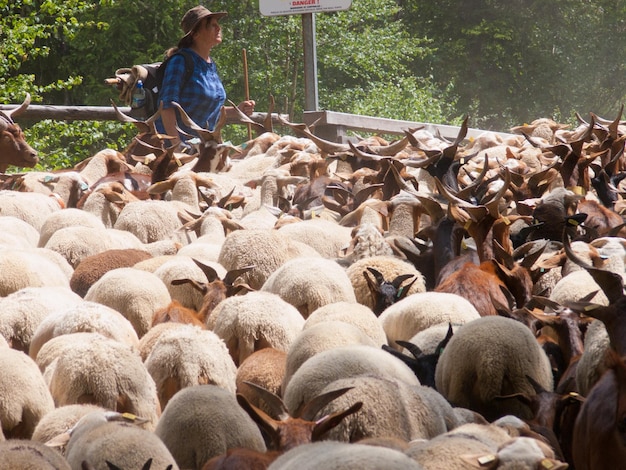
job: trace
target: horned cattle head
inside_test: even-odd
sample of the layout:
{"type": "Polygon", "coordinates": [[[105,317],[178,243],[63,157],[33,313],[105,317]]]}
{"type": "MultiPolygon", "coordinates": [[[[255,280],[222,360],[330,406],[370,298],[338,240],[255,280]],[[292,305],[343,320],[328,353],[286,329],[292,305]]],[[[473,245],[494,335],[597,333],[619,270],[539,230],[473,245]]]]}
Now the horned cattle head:
{"type": "Polygon", "coordinates": [[[23,131],[13,120],[13,116],[17,116],[23,112],[27,108],[30,103],[30,96],[28,93],[26,98],[22,104],[18,107],[8,111],[0,111],[0,172],[5,172],[10,165],[21,167],[33,167],[39,162],[37,153],[26,141],[23,131]]]}

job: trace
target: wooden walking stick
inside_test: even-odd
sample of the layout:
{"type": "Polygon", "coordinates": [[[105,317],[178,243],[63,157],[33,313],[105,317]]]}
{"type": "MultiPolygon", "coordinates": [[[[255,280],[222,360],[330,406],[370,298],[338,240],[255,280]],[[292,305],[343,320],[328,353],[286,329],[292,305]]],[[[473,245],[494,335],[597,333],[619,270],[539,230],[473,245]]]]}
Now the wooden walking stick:
{"type": "MultiPolygon", "coordinates": [[[[248,72],[247,57],[246,48],[242,49],[243,61],[244,84],[245,90],[245,100],[247,101],[250,99],[249,88],[248,72]]],[[[252,131],[251,124],[249,123],[247,124],[248,132],[248,140],[252,140],[252,131]]]]}

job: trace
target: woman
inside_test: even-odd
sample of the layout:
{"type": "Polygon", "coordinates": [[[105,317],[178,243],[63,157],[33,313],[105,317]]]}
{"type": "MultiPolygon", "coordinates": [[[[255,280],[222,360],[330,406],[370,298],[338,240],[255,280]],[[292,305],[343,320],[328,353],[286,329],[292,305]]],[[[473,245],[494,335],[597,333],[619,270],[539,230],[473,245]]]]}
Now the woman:
{"type": "MultiPolygon", "coordinates": [[[[179,103],[195,123],[210,130],[214,129],[226,98],[226,92],[218,75],[216,65],[211,56],[211,49],[222,42],[221,27],[218,20],[227,15],[226,11],[213,13],[203,6],[199,5],[186,12],[180,23],[185,34],[176,47],[169,50],[166,56],[171,57],[167,63],[158,102],[163,104],[161,131],[170,136],[178,136],[170,142],[174,146],[184,140],[184,136],[178,133],[177,127],[190,134],[196,135],[177,118],[177,112],[172,103],[179,103]],[[193,60],[193,72],[189,79],[185,80],[186,61],[184,56],[176,53],[180,51],[188,54],[193,60]]],[[[247,115],[253,114],[255,101],[247,100],[239,104],[238,108],[247,115]]],[[[227,115],[236,113],[232,107],[225,107],[227,115]]]]}

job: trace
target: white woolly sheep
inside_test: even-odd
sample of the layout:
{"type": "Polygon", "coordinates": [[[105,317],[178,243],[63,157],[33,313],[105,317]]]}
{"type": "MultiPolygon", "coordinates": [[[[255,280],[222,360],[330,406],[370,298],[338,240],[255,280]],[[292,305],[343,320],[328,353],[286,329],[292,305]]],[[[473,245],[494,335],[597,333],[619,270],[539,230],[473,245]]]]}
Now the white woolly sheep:
{"type": "Polygon", "coordinates": [[[422,470],[421,466],[413,460],[401,452],[393,449],[382,447],[359,444],[349,444],[338,442],[324,441],[299,446],[278,457],[268,468],[268,470],[287,470],[296,468],[300,470],[315,470],[323,468],[338,470],[351,470],[357,468],[363,470],[386,470],[391,469],[422,470]]]}
{"type": "Polygon", "coordinates": [[[184,388],[172,397],[162,414],[154,433],[161,439],[175,459],[179,467],[199,469],[211,458],[226,452],[228,448],[243,447],[265,453],[266,447],[261,432],[249,415],[238,405],[234,394],[214,385],[200,385],[184,388]]]}
{"type": "Polygon", "coordinates": [[[215,333],[190,325],[185,325],[180,328],[172,329],[163,332],[155,343],[145,361],[145,367],[155,381],[162,410],[173,395],[183,388],[203,384],[212,384],[234,393],[236,389],[236,377],[237,369],[224,343],[215,333]]]}
{"type": "Polygon", "coordinates": [[[207,320],[207,327],[215,332],[225,342],[237,366],[255,351],[268,346],[283,351],[287,351],[293,341],[303,328],[304,320],[296,308],[281,299],[278,295],[267,292],[251,292],[245,295],[229,297],[218,304],[207,320]]]}
{"type": "Polygon", "coordinates": [[[128,249],[122,250],[108,250],[82,259],[74,271],[70,279],[70,285],[71,289],[83,298],[91,286],[103,276],[107,272],[115,268],[130,267],[141,261],[152,258],[150,254],[144,250],[128,249]]]}
{"type": "Polygon", "coordinates": [[[76,208],[68,208],[61,211],[54,212],[47,217],[39,231],[40,235],[38,243],[38,247],[44,247],[52,235],[57,231],[63,228],[75,226],[79,226],[88,227],[96,229],[105,229],[104,224],[95,215],[76,208]]]}
{"type": "Polygon", "coordinates": [[[370,337],[357,327],[346,323],[335,321],[327,321],[310,327],[302,331],[294,340],[288,350],[284,380],[288,382],[293,375],[304,362],[320,352],[339,347],[351,345],[360,345],[369,346],[374,348],[378,346],[374,343],[370,337]]]}
{"type": "Polygon", "coordinates": [[[75,342],[56,359],[50,377],[49,388],[57,406],[81,403],[91,403],[112,410],[131,413],[146,419],[148,429],[154,428],[161,410],[159,405],[155,383],[136,352],[132,351],[128,346],[107,338],[95,338],[89,342],[75,342]]]}
{"type": "Polygon", "coordinates": [[[112,249],[149,249],[139,239],[130,233],[111,229],[100,229],[91,227],[77,226],[72,226],[59,229],[48,240],[45,247],[61,254],[69,263],[74,269],[84,258],[112,249]]]}
{"type": "Polygon", "coordinates": [[[33,469],[66,470],[71,470],[69,463],[57,452],[41,443],[32,441],[16,439],[0,442],[0,454],[2,458],[0,462],[0,470],[33,469]]]}
{"type": "Polygon", "coordinates": [[[134,348],[138,346],[138,337],[130,322],[114,309],[94,302],[85,301],[67,309],[53,312],[44,318],[35,331],[31,340],[29,351],[30,357],[34,359],[43,345],[50,339],[60,335],[81,332],[96,332],[134,348]]]}
{"type": "Polygon", "coordinates": [[[356,442],[364,438],[377,437],[391,437],[409,441],[416,439],[429,439],[446,432],[457,425],[457,418],[451,406],[440,394],[430,387],[408,384],[400,380],[381,376],[356,376],[330,382],[321,393],[348,387],[353,387],[346,394],[334,400],[319,411],[318,417],[334,413],[352,403],[364,402],[358,413],[347,417],[337,426],[328,432],[327,438],[344,442],[356,442]]]}
{"type": "MultiPolygon", "coordinates": [[[[348,248],[346,250],[343,259],[345,263],[350,264],[365,258],[380,256],[393,256],[393,252],[389,244],[384,237],[379,223],[363,222],[352,230],[352,238],[348,248]]],[[[380,217],[378,213],[375,213],[376,217],[380,217]]]]}
{"type": "Polygon", "coordinates": [[[54,198],[38,193],[30,193],[7,190],[0,190],[0,216],[12,216],[22,220],[30,224],[39,232],[45,220],[52,212],[59,211],[61,208],[58,203],[54,198]]]}
{"type": "Polygon", "coordinates": [[[50,441],[74,427],[79,420],[85,415],[95,411],[106,411],[104,408],[90,404],[75,404],[58,407],[49,412],[40,420],[35,428],[31,438],[34,441],[39,442],[44,444],[50,441]]]}
{"type": "Polygon", "coordinates": [[[549,298],[554,301],[562,305],[571,301],[577,301],[595,291],[599,291],[590,301],[598,304],[608,306],[609,302],[604,293],[586,270],[578,270],[570,273],[560,279],[553,288],[549,298]]]}
{"type": "Polygon", "coordinates": [[[0,422],[3,436],[8,439],[29,439],[40,419],[47,413],[54,409],[53,399],[35,362],[24,353],[3,346],[0,350],[0,396],[0,422]]]}
{"type": "Polygon", "coordinates": [[[70,289],[54,287],[26,287],[10,294],[4,298],[0,298],[0,336],[4,337],[12,348],[28,354],[32,337],[40,323],[52,312],[72,307],[82,303],[82,299],[70,289]]]}
{"type": "Polygon", "coordinates": [[[402,349],[394,342],[398,340],[407,341],[420,331],[437,324],[464,324],[479,318],[479,314],[473,305],[467,300],[455,294],[435,292],[425,292],[410,295],[390,306],[380,315],[379,319],[386,333],[389,346],[398,350],[402,349]]]}
{"type": "Polygon", "coordinates": [[[111,464],[120,469],[134,469],[145,468],[146,461],[151,460],[150,468],[165,469],[163,468],[179,469],[173,457],[164,444],[155,434],[132,423],[127,421],[125,416],[118,413],[95,411],[82,417],[70,431],[70,438],[67,444],[66,453],[66,458],[73,469],[85,468],[88,464],[95,469],[111,468],[111,464]]]}
{"type": "Polygon", "coordinates": [[[139,343],[138,348],[140,356],[144,363],[152,349],[158,340],[161,334],[169,330],[185,326],[185,323],[171,322],[164,322],[153,326],[148,331],[140,340],[139,343]]]}
{"type": "Polygon", "coordinates": [[[288,235],[292,239],[306,244],[312,247],[324,258],[335,259],[340,255],[342,249],[350,243],[351,237],[351,229],[348,227],[344,227],[334,222],[317,217],[312,219],[302,221],[297,223],[287,224],[282,226],[279,231],[288,235]]]}
{"type": "Polygon", "coordinates": [[[182,227],[182,223],[178,215],[180,208],[176,205],[172,204],[168,201],[152,200],[139,201],[132,202],[126,205],[119,215],[114,225],[114,229],[127,231],[133,234],[143,243],[149,243],[161,240],[166,240],[170,239],[185,244],[189,243],[186,234],[178,230],[182,227]]]}
{"type": "MultiPolygon", "coordinates": [[[[423,354],[435,354],[438,346],[446,337],[449,329],[449,325],[443,324],[437,324],[439,325],[434,325],[419,332],[407,341],[417,346],[421,350],[423,354]]],[[[457,332],[463,325],[452,325],[453,333],[457,332]]]]}
{"type": "Polygon", "coordinates": [[[584,351],[578,362],[576,370],[576,388],[577,392],[586,397],[595,384],[606,370],[605,363],[607,353],[610,348],[610,340],[605,326],[603,322],[598,320],[594,320],[588,325],[584,339],[584,351]]]}
{"type": "Polygon", "coordinates": [[[410,287],[408,291],[408,295],[426,291],[424,277],[412,264],[398,258],[391,256],[371,256],[356,261],[349,266],[346,271],[351,283],[358,303],[362,304],[373,310],[375,304],[371,291],[364,276],[364,272],[369,267],[373,268],[380,272],[386,281],[390,282],[399,276],[409,274],[414,275],[417,279],[410,287]]]}
{"type": "Polygon", "coordinates": [[[0,297],[6,296],[21,289],[29,287],[52,287],[69,288],[69,279],[71,272],[66,271],[59,262],[49,250],[39,249],[30,249],[26,250],[0,247],[0,297]]]}
{"type": "Polygon", "coordinates": [[[282,395],[287,409],[292,413],[317,395],[330,383],[340,379],[364,375],[370,375],[396,379],[405,382],[410,385],[419,385],[419,381],[409,367],[399,360],[381,349],[358,345],[354,345],[336,348],[318,353],[302,364],[288,382],[283,382],[282,395]]]}
{"type": "Polygon", "coordinates": [[[254,289],[260,289],[272,273],[279,267],[289,260],[303,256],[320,256],[313,248],[300,242],[295,241],[280,231],[247,229],[234,231],[226,237],[219,255],[218,262],[228,271],[239,269],[248,266],[256,267],[242,276],[241,280],[254,289]]]}
{"type": "Polygon", "coordinates": [[[357,302],[349,279],[344,269],[334,261],[324,258],[308,258],[302,257],[287,261],[273,272],[262,286],[261,291],[273,293],[279,296],[285,301],[296,307],[305,319],[315,310],[327,304],[343,301],[348,302],[357,302]]]}
{"type": "Polygon", "coordinates": [[[25,249],[38,246],[39,232],[33,226],[19,218],[11,216],[0,216],[0,246],[25,249]]]}
{"type": "Polygon", "coordinates": [[[159,309],[165,307],[172,301],[168,289],[158,276],[148,272],[128,267],[114,269],[107,272],[89,289],[85,296],[85,300],[105,305],[121,313],[131,324],[140,338],[149,330],[154,312],[159,309]]]}
{"type": "Polygon", "coordinates": [[[529,328],[517,321],[499,316],[481,317],[465,324],[449,341],[438,361],[435,378],[437,390],[454,405],[471,409],[481,414],[490,421],[506,414],[511,414],[528,419],[532,417],[528,408],[515,400],[497,398],[521,392],[529,396],[536,394],[527,376],[532,378],[546,390],[552,390],[553,380],[549,359],[539,345],[529,328]]]}
{"type": "Polygon", "coordinates": [[[359,303],[341,302],[334,302],[336,303],[327,304],[313,311],[304,323],[303,330],[323,322],[332,321],[338,321],[350,324],[360,329],[373,340],[376,346],[381,346],[388,343],[385,332],[380,322],[371,309],[359,303]]]}

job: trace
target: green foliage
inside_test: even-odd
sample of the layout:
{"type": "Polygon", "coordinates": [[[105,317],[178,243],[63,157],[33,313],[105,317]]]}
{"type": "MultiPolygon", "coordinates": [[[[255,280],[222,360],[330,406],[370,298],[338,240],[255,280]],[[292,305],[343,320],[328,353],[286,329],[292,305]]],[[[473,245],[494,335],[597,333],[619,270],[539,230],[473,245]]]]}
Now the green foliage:
{"type": "Polygon", "coordinates": [[[44,120],[33,125],[27,132],[27,138],[33,145],[40,155],[40,162],[34,170],[51,170],[61,168],[71,168],[79,162],[106,148],[112,148],[118,150],[123,150],[136,134],[136,128],[131,125],[108,121],[80,121],[72,122],[44,120]]]}

